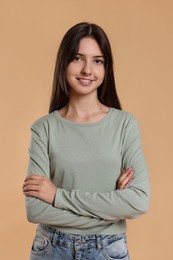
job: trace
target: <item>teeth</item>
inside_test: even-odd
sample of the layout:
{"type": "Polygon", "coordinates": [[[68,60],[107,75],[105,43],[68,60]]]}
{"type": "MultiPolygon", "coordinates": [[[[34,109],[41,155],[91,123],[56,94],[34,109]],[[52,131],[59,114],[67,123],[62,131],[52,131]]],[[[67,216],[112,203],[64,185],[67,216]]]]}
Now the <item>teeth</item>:
{"type": "Polygon", "coordinates": [[[88,79],[79,79],[83,82],[86,83],[90,83],[92,81],[88,79]]]}

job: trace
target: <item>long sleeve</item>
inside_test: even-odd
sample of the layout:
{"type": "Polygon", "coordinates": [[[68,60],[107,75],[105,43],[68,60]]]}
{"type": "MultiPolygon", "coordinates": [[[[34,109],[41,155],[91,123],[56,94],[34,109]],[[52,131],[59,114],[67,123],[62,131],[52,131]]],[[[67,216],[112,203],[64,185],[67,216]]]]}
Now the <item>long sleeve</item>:
{"type": "MultiPolygon", "coordinates": [[[[105,221],[98,217],[82,216],[69,210],[60,209],[56,208],[51,205],[40,200],[36,198],[26,197],[26,210],[28,221],[34,223],[42,223],[50,225],[66,227],[81,228],[89,228],[97,226],[102,226],[107,225],[111,223],[111,221],[105,221]]],[[[29,151],[29,163],[28,168],[27,175],[36,174],[49,178],[51,177],[50,170],[50,163],[48,149],[49,151],[49,127],[45,121],[43,125],[39,119],[31,128],[31,139],[29,151]]]]}
{"type": "Polygon", "coordinates": [[[128,188],[121,190],[116,190],[105,192],[86,192],[79,190],[74,190],[68,191],[64,189],[58,189],[55,200],[55,207],[62,209],[69,210],[73,212],[82,216],[93,216],[98,217],[105,220],[113,221],[117,221],[121,219],[134,218],[141,215],[148,211],[149,205],[149,179],[148,172],[144,157],[142,150],[140,136],[140,132],[137,120],[135,119],[127,124],[122,131],[123,138],[121,155],[122,157],[122,168],[132,167],[134,171],[133,181],[128,188]]]}
{"type": "Polygon", "coordinates": [[[93,227],[98,226],[102,226],[107,225],[112,223],[112,221],[106,221],[99,218],[95,218],[91,217],[81,216],[68,210],[64,210],[55,208],[53,206],[46,203],[37,199],[27,197],[26,200],[26,206],[27,218],[29,222],[34,223],[39,223],[56,226],[63,227],[83,228],[84,229],[93,227]]]}

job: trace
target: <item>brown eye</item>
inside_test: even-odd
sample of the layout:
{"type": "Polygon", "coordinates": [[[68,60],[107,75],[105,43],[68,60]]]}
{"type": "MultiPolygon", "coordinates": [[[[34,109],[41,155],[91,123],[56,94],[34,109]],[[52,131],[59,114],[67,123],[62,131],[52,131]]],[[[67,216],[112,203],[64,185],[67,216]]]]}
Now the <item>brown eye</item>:
{"type": "Polygon", "coordinates": [[[104,60],[100,59],[95,59],[95,63],[98,64],[104,64],[104,60]]]}
{"type": "Polygon", "coordinates": [[[78,55],[76,55],[73,60],[76,61],[82,61],[82,57],[78,55]]]}

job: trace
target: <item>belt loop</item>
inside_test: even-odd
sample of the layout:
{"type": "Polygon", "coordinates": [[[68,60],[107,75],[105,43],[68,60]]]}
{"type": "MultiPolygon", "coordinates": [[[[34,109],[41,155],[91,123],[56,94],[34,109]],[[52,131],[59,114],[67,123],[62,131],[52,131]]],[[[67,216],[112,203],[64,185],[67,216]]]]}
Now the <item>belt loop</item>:
{"type": "Polygon", "coordinates": [[[56,247],[57,238],[59,235],[59,231],[54,231],[52,235],[52,246],[55,247],[56,247]]]}
{"type": "Polygon", "coordinates": [[[73,246],[75,253],[77,250],[77,237],[75,235],[73,242],[73,246]]]}
{"type": "Polygon", "coordinates": [[[98,236],[96,236],[97,242],[97,248],[100,249],[102,248],[102,244],[101,237],[100,235],[98,236]]]}

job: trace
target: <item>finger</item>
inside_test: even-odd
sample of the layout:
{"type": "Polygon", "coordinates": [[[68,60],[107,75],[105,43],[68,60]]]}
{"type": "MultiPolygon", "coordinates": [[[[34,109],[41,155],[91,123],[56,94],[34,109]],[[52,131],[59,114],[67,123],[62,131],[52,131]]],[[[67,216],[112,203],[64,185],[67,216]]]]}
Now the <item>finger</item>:
{"type": "Polygon", "coordinates": [[[123,170],[121,173],[121,175],[127,171],[124,169],[123,170]]]}
{"type": "Polygon", "coordinates": [[[24,195],[28,197],[34,197],[38,198],[38,192],[36,191],[27,191],[22,193],[24,194],[24,195]]]}
{"type": "Polygon", "coordinates": [[[29,185],[39,185],[41,181],[42,180],[30,179],[25,181],[24,180],[23,187],[23,188],[29,185]]]}
{"type": "Polygon", "coordinates": [[[132,182],[132,178],[131,178],[124,187],[125,188],[129,187],[129,186],[132,182]]]}
{"type": "Polygon", "coordinates": [[[119,181],[120,183],[127,177],[129,177],[127,176],[133,172],[133,169],[131,167],[129,168],[126,170],[125,169],[123,173],[122,171],[122,175],[119,177],[119,181]]]}
{"type": "Polygon", "coordinates": [[[123,170],[123,173],[122,171],[121,176],[127,176],[131,171],[132,173],[133,169],[131,166],[130,168],[123,170]]]}
{"type": "Polygon", "coordinates": [[[39,179],[37,180],[42,179],[45,177],[43,176],[41,176],[36,174],[32,174],[32,175],[26,177],[25,180],[25,181],[33,179],[39,179]]]}
{"type": "Polygon", "coordinates": [[[40,186],[38,185],[30,185],[32,184],[28,185],[24,187],[23,188],[23,192],[30,191],[36,191],[40,190],[40,186]]]}
{"type": "Polygon", "coordinates": [[[122,184],[125,186],[127,182],[128,184],[128,181],[132,178],[133,174],[133,171],[132,171],[127,174],[129,175],[126,175],[124,179],[119,183],[122,184]]]}
{"type": "Polygon", "coordinates": [[[118,188],[121,189],[126,188],[124,187],[129,184],[127,183],[132,179],[133,173],[133,171],[129,173],[123,180],[118,182],[118,188]]]}

